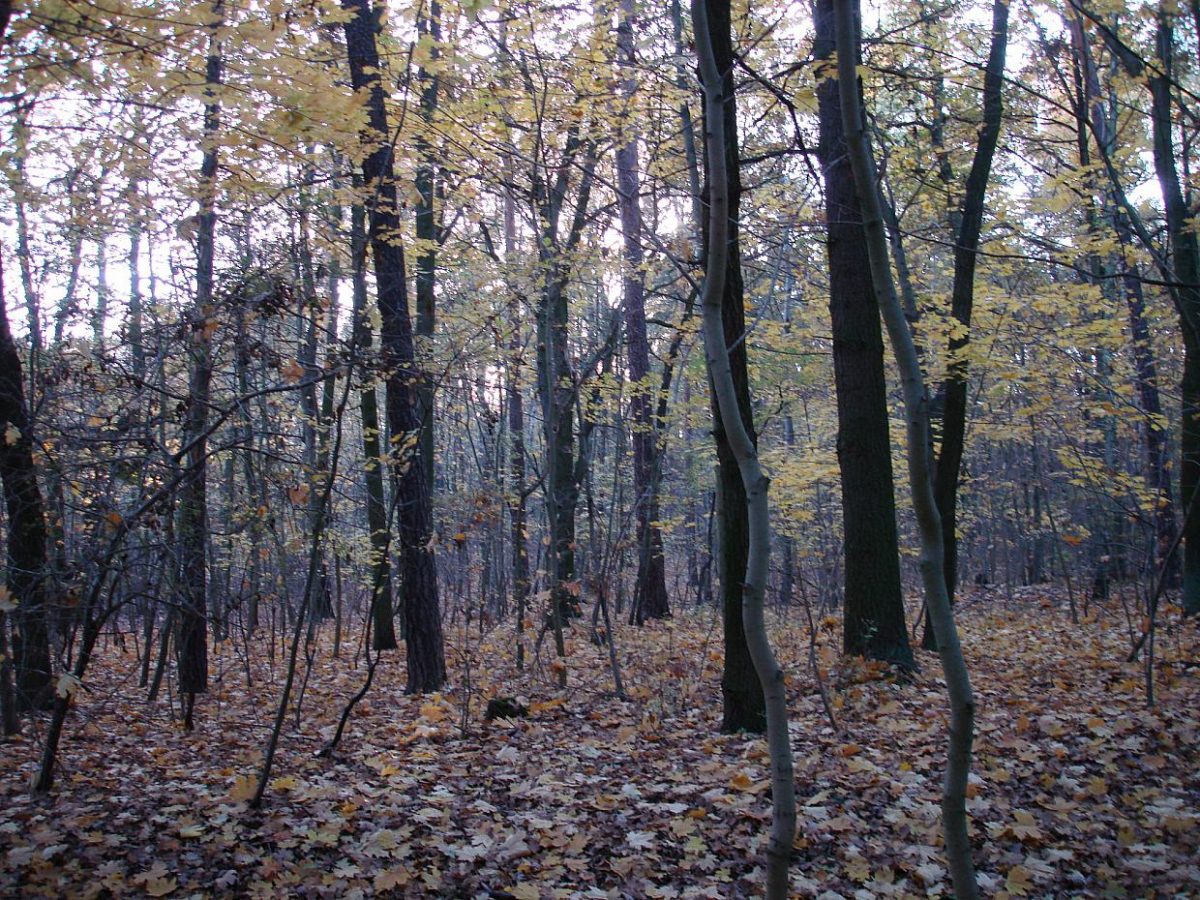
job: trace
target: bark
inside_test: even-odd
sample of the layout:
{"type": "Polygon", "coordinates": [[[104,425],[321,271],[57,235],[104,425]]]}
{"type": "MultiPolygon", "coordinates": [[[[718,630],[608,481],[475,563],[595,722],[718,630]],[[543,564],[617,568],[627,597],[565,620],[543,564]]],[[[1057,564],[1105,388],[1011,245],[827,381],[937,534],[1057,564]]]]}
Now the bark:
{"type": "Polygon", "coordinates": [[[132,179],[129,186],[129,195],[130,203],[134,208],[128,232],[129,245],[128,263],[130,282],[130,292],[126,333],[132,357],[132,368],[134,376],[140,387],[146,376],[146,359],[143,328],[143,303],[141,291],[141,277],[140,262],[142,235],[142,226],[138,204],[139,184],[136,179],[132,179]]]}
{"type": "MultiPolygon", "coordinates": [[[[1172,64],[1175,41],[1169,13],[1160,10],[1156,35],[1156,61],[1152,67],[1123,43],[1118,35],[1083,6],[1073,3],[1078,12],[1095,22],[1108,47],[1129,75],[1146,83],[1151,96],[1151,132],[1154,166],[1164,205],[1171,263],[1165,269],[1170,293],[1179,315],[1185,353],[1181,382],[1180,501],[1184,513],[1182,535],[1184,549],[1182,603],[1185,615],[1200,615],[1200,515],[1192,510],[1197,504],[1196,494],[1200,486],[1200,295],[1200,242],[1192,225],[1193,215],[1184,195],[1175,156],[1173,132],[1172,64]]],[[[1132,221],[1136,213],[1122,194],[1122,202],[1132,221]]]]}
{"type": "MultiPolygon", "coordinates": [[[[616,152],[617,191],[624,251],[623,306],[628,365],[631,384],[630,418],[632,422],[633,468],[638,569],[633,603],[636,622],[670,616],[670,609],[665,580],[665,563],[661,530],[657,526],[659,504],[657,470],[658,438],[651,387],[651,371],[645,309],[643,222],[640,205],[640,172],[637,131],[631,126],[630,109],[625,109],[626,134],[616,152]]],[[[618,63],[623,75],[620,92],[625,103],[632,105],[637,89],[633,35],[634,3],[630,0],[622,0],[617,35],[618,63]]]]}
{"type": "Polygon", "coordinates": [[[796,822],[794,771],[788,723],[785,676],[770,647],[764,620],[764,596],[769,566],[770,532],[768,497],[769,479],[762,473],[752,430],[744,425],[729,345],[732,336],[725,330],[724,313],[729,298],[725,283],[736,262],[730,258],[738,252],[735,232],[730,231],[737,214],[730,172],[737,172],[737,159],[726,159],[728,143],[736,144],[736,122],[729,119],[733,98],[730,68],[721,69],[717,49],[730,50],[730,0],[693,0],[692,12],[698,59],[705,99],[705,141],[708,163],[708,264],[702,298],[705,356],[715,403],[722,414],[727,442],[743,485],[745,500],[741,513],[749,525],[748,556],[742,588],[742,613],[747,644],[765,701],[772,790],[772,826],[767,845],[767,900],[782,900],[789,895],[789,872],[796,822]]]}
{"type": "Polygon", "coordinates": [[[869,253],[871,281],[878,297],[900,373],[904,393],[910,487],[921,539],[920,567],[926,603],[934,627],[950,704],[950,735],[947,769],[943,788],[942,817],[946,853],[956,898],[970,900],[980,896],[971,855],[965,800],[971,760],[975,704],[959,641],[943,570],[943,537],[937,508],[929,453],[929,402],[911,330],[892,281],[881,205],[857,77],[859,44],[856,0],[836,0],[834,7],[838,68],[837,91],[850,163],[862,213],[863,231],[869,253]]]}
{"type": "MultiPolygon", "coordinates": [[[[982,125],[957,219],[958,228],[955,236],[951,315],[965,330],[970,328],[974,302],[974,286],[987,188],[1002,122],[1003,104],[1002,92],[1007,44],[1008,0],[994,0],[991,41],[984,73],[982,125]]],[[[950,341],[950,365],[941,389],[941,442],[935,470],[935,495],[945,537],[943,569],[949,597],[952,603],[957,582],[957,499],[965,441],[967,412],[968,366],[965,355],[969,342],[969,331],[950,341]]],[[[935,649],[931,621],[928,617],[922,644],[927,649],[935,649]]]]}
{"type": "Polygon", "coordinates": [[[443,633],[433,552],[432,510],[421,456],[417,450],[421,420],[416,386],[421,378],[415,362],[412,326],[408,308],[406,274],[397,203],[391,136],[386,115],[376,39],[380,17],[367,0],[343,0],[342,7],[354,15],[344,24],[352,86],[364,99],[368,119],[361,138],[369,150],[361,164],[368,211],[369,233],[381,321],[381,355],[386,374],[386,411],[396,485],[397,529],[401,565],[403,622],[406,641],[407,691],[413,694],[438,690],[446,681],[443,633]]]}
{"type": "Polygon", "coordinates": [[[575,607],[574,593],[567,587],[576,577],[576,550],[575,517],[580,491],[575,457],[576,441],[574,426],[579,378],[571,365],[568,351],[569,313],[567,289],[571,276],[570,258],[582,237],[594,177],[595,149],[590,141],[581,140],[575,127],[568,132],[562,158],[552,184],[548,184],[536,168],[533,174],[533,192],[541,225],[538,246],[538,259],[543,273],[538,308],[538,389],[542,407],[545,450],[545,486],[551,544],[550,579],[552,593],[551,614],[557,655],[566,655],[562,629],[562,612],[575,607]],[[560,222],[570,181],[578,165],[579,185],[565,238],[560,235],[560,222]]]}
{"type": "MultiPolygon", "coordinates": [[[[516,610],[516,661],[518,670],[523,670],[525,662],[525,622],[530,591],[530,569],[526,537],[527,521],[526,452],[524,436],[524,408],[520,380],[523,359],[522,355],[520,299],[515,293],[509,305],[511,334],[509,340],[505,388],[508,436],[508,478],[507,503],[510,520],[510,541],[512,548],[513,599],[516,610]]],[[[504,202],[505,258],[510,261],[515,257],[516,247],[515,207],[511,194],[506,193],[504,202]]]]}
{"type": "MultiPolygon", "coordinates": [[[[884,363],[884,345],[875,290],[872,284],[860,210],[847,155],[835,81],[829,79],[818,88],[820,127],[819,157],[824,171],[833,349],[838,414],[837,452],[842,480],[843,538],[845,577],[843,648],[847,654],[859,654],[910,669],[915,667],[905,622],[901,584],[884,363]]],[[[834,48],[833,0],[816,0],[814,57],[831,60],[834,48]]]]}
{"type": "MultiPolygon", "coordinates": [[[[428,0],[428,15],[419,12],[417,22],[418,43],[427,43],[432,67],[418,66],[417,78],[420,87],[419,114],[424,130],[415,140],[418,163],[415,179],[417,198],[414,220],[417,245],[414,283],[416,298],[416,332],[423,344],[421,348],[427,356],[431,352],[436,322],[435,311],[436,273],[438,240],[435,200],[437,189],[436,162],[430,140],[434,118],[438,110],[440,81],[436,70],[440,55],[441,27],[441,8],[438,0],[428,0]]],[[[420,381],[419,396],[421,421],[420,450],[429,493],[433,495],[435,481],[434,434],[434,385],[427,372],[420,381]]],[[[418,8],[423,11],[425,7],[423,3],[418,8]]]]}
{"type": "Polygon", "coordinates": [[[178,527],[180,611],[176,641],[179,672],[179,691],[185,695],[185,727],[191,729],[195,695],[207,691],[207,579],[206,550],[208,543],[207,495],[207,433],[212,374],[211,337],[215,313],[213,280],[216,223],[215,192],[218,164],[216,137],[220,127],[220,107],[212,92],[223,80],[220,50],[216,35],[223,12],[223,0],[212,2],[213,21],[206,67],[208,94],[203,123],[204,148],[200,174],[200,210],[197,216],[196,246],[197,260],[196,292],[191,324],[189,392],[185,419],[186,473],[180,488],[178,502],[178,527]]]}
{"type": "MultiPolygon", "coordinates": [[[[6,654],[0,674],[0,690],[7,692],[11,672],[15,670],[15,703],[5,707],[6,729],[15,723],[15,709],[43,708],[51,699],[51,662],[44,583],[47,559],[45,514],[34,461],[31,421],[25,396],[22,363],[8,323],[6,307],[0,299],[0,468],[7,518],[7,564],[5,584],[9,603],[15,604],[12,614],[13,634],[13,658],[11,671],[6,654]]],[[[0,267],[0,297],[3,289],[3,273],[0,267]]]]}
{"type": "MultiPolygon", "coordinates": [[[[702,204],[708,205],[714,177],[721,175],[725,197],[725,217],[720,224],[727,239],[721,278],[713,283],[722,285],[721,315],[739,421],[727,421],[730,410],[722,408],[712,394],[713,432],[718,458],[716,495],[718,560],[724,632],[723,709],[721,731],[763,733],[767,727],[765,698],[748,643],[743,612],[750,537],[747,493],[729,434],[740,426],[754,445],[757,439],[753,426],[745,339],[744,288],[741,269],[738,213],[742,191],[734,84],[730,5],[724,0],[715,0],[692,8],[693,25],[702,11],[720,79],[721,105],[705,104],[705,117],[715,113],[720,116],[720,126],[705,118],[704,129],[710,137],[703,142],[707,183],[703,190],[702,204]],[[720,146],[722,166],[712,157],[717,134],[724,136],[720,146]]],[[[710,210],[701,216],[706,276],[711,277],[715,270],[709,255],[714,242],[707,236],[716,219],[710,210]]]]}
{"type": "MultiPolygon", "coordinates": [[[[371,608],[373,649],[377,651],[392,650],[398,647],[394,622],[393,590],[390,557],[390,531],[383,474],[385,461],[381,445],[381,431],[376,388],[372,382],[360,389],[359,399],[364,459],[364,480],[367,490],[366,513],[372,552],[372,597],[371,608]]],[[[355,348],[357,353],[368,354],[372,344],[372,328],[365,314],[367,298],[366,265],[367,240],[366,235],[366,213],[362,204],[354,204],[351,211],[351,252],[353,263],[352,285],[354,317],[356,332],[355,348]]]]}

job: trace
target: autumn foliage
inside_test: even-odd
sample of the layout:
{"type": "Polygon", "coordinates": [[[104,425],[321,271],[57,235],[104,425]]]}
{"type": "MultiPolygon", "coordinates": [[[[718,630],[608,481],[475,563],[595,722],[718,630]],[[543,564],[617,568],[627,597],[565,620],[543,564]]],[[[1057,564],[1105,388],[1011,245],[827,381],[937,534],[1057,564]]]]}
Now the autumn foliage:
{"type": "MultiPolygon", "coordinates": [[[[571,691],[558,693],[548,665],[517,676],[508,632],[450,627],[451,690],[441,695],[403,696],[404,667],[394,654],[383,657],[373,690],[355,710],[340,749],[330,758],[317,757],[365,667],[348,644],[336,659],[322,631],[299,708],[292,710],[266,803],[258,812],[247,809],[281,672],[280,653],[230,640],[214,647],[212,689],[193,733],[183,733],[169,699],[148,705],[129,673],[137,668],[132,643],[110,646],[77,696],[62,753],[61,788],[52,798],[30,798],[28,785],[39,743],[36,727],[1,748],[0,893],[11,896],[290,896],[733,897],[754,895],[770,798],[765,746],[758,737],[718,735],[720,656],[712,609],[701,609],[670,621],[616,632],[630,697],[625,703],[612,697],[606,650],[589,642],[583,623],[571,629],[571,691]],[[523,698],[529,718],[485,722],[487,700],[498,695],[523,698]]],[[[970,809],[981,887],[988,896],[1181,896],[1200,880],[1194,752],[1198,735],[1195,668],[1200,652],[1195,626],[1165,627],[1158,636],[1157,709],[1146,708],[1143,663],[1127,663],[1128,627],[1115,602],[1074,627],[1052,593],[1031,589],[1006,600],[985,589],[965,598],[960,621],[980,703],[977,767],[972,777],[970,809]]],[[[835,630],[818,623],[817,660],[836,716],[836,731],[825,715],[808,659],[808,634],[792,611],[774,620],[774,635],[788,669],[800,815],[791,880],[796,896],[946,896],[937,806],[944,755],[944,693],[929,661],[910,684],[895,683],[882,668],[838,656],[835,630]]]]}

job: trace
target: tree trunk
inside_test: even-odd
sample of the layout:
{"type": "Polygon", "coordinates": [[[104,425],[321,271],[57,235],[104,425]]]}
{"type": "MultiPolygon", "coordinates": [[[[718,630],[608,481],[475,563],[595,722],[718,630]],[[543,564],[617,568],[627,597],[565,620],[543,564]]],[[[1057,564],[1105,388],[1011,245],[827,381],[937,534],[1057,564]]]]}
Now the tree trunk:
{"type": "Polygon", "coordinates": [[[929,449],[929,402],[913,337],[892,280],[877,182],[860,95],[857,68],[860,47],[857,0],[836,0],[834,7],[838,78],[836,83],[847,152],[862,213],[863,233],[869,255],[871,281],[879,300],[901,376],[905,402],[909,479],[921,540],[920,567],[928,612],[932,617],[950,704],[950,738],[942,801],[943,831],[948,865],[957,899],[974,900],[979,894],[968,835],[966,798],[972,751],[975,704],[959,641],[943,570],[943,537],[935,497],[929,449]]]}
{"type": "MultiPolygon", "coordinates": [[[[379,651],[396,649],[398,645],[395,632],[392,579],[390,557],[390,531],[383,474],[385,461],[381,445],[381,429],[376,388],[369,382],[360,390],[359,397],[364,459],[364,479],[367,491],[366,512],[371,547],[372,593],[371,609],[373,650],[379,651]]],[[[372,327],[365,313],[367,297],[366,266],[367,239],[366,234],[366,212],[361,204],[355,203],[351,210],[351,242],[353,303],[356,353],[368,354],[372,344],[372,327]]]]}
{"type": "MultiPolygon", "coordinates": [[[[788,724],[786,678],[771,649],[764,620],[764,595],[769,568],[770,528],[767,491],[770,483],[760,468],[753,432],[744,421],[747,412],[741,405],[729,345],[732,336],[724,327],[730,296],[725,283],[729,275],[738,272],[736,233],[731,230],[737,216],[736,194],[730,188],[737,183],[738,159],[727,159],[727,148],[737,143],[736,119],[730,120],[733,95],[729,0],[693,0],[692,13],[701,78],[705,97],[705,139],[708,179],[707,267],[703,295],[705,357],[716,408],[721,412],[727,444],[742,481],[745,503],[740,514],[748,524],[748,554],[742,585],[742,616],[746,642],[765,703],[768,747],[771,761],[772,825],[766,852],[766,897],[770,900],[785,900],[789,893],[789,871],[796,825],[796,809],[793,761],[788,724]]],[[[737,343],[744,355],[744,340],[737,343]]]]}
{"type": "Polygon", "coordinates": [[[438,690],[446,681],[443,634],[434,559],[431,501],[418,447],[421,419],[416,387],[420,379],[415,362],[412,327],[408,307],[404,252],[401,243],[390,129],[387,121],[376,40],[380,17],[367,0],[343,0],[342,8],[354,14],[344,25],[352,84],[356,92],[365,95],[367,122],[362,135],[363,143],[372,149],[361,162],[379,307],[381,315],[381,354],[386,373],[386,408],[397,497],[399,551],[401,558],[403,620],[407,655],[407,692],[418,693],[438,690]]]}
{"type": "MultiPolygon", "coordinates": [[[[417,197],[414,220],[417,245],[414,283],[416,299],[416,333],[422,343],[419,348],[427,356],[432,352],[435,327],[435,299],[438,240],[435,198],[437,189],[436,164],[431,143],[432,130],[439,103],[440,79],[437,72],[440,56],[441,26],[441,8],[438,0],[428,0],[428,14],[424,3],[418,5],[417,31],[419,44],[429,54],[429,64],[418,65],[417,80],[420,86],[419,113],[423,131],[418,134],[415,142],[418,159],[415,183],[417,197]]],[[[419,446],[429,494],[433,496],[435,481],[434,432],[434,383],[427,371],[422,376],[418,392],[420,406],[421,428],[419,446]]]]}
{"type": "Polygon", "coordinates": [[[216,34],[223,12],[223,0],[213,0],[211,33],[206,68],[206,83],[209,101],[205,105],[203,129],[204,147],[200,175],[200,210],[197,216],[196,246],[197,260],[196,292],[190,331],[190,374],[185,426],[185,474],[178,496],[178,527],[180,611],[176,644],[179,670],[179,690],[185,697],[185,728],[192,728],[195,695],[207,691],[207,578],[206,553],[208,542],[207,500],[207,429],[212,375],[211,336],[215,326],[214,285],[213,281],[216,221],[215,196],[218,161],[216,138],[220,125],[220,104],[211,98],[222,77],[220,49],[216,34]]]}
{"type": "MultiPolygon", "coordinates": [[[[982,126],[957,219],[958,227],[955,238],[951,314],[964,329],[970,329],[974,300],[974,285],[987,187],[1002,122],[1003,104],[1002,92],[1007,44],[1008,0],[995,0],[993,4],[992,38],[984,74],[982,126]]],[[[967,409],[968,367],[965,355],[969,340],[969,331],[950,341],[950,365],[941,389],[941,442],[936,464],[934,489],[944,536],[944,574],[948,594],[952,603],[957,582],[957,508],[958,490],[965,440],[967,409]]],[[[930,650],[936,649],[931,620],[928,616],[921,646],[930,650]]]]}
{"type": "MultiPolygon", "coordinates": [[[[748,646],[743,617],[743,593],[750,542],[746,488],[728,435],[739,423],[725,421],[729,411],[721,408],[713,394],[712,408],[717,459],[718,561],[723,614],[725,659],[722,680],[723,710],[721,731],[762,733],[767,728],[764,692],[748,646]]],[[[721,314],[740,425],[755,444],[745,342],[744,287],[741,274],[738,213],[742,191],[734,88],[730,6],[723,0],[713,0],[693,9],[693,21],[703,13],[719,77],[722,106],[705,105],[706,116],[717,110],[721,118],[720,125],[706,121],[704,127],[710,135],[722,134],[721,157],[726,204],[723,228],[728,238],[728,250],[722,254],[726,269],[716,283],[723,287],[721,314]]],[[[706,140],[704,202],[707,207],[718,160],[713,159],[714,140],[706,140]]],[[[702,219],[706,257],[706,277],[713,278],[714,268],[707,256],[713,243],[708,235],[716,220],[710,210],[702,219]]]]}
{"type": "MultiPolygon", "coordinates": [[[[820,125],[819,157],[824,171],[833,349],[838,415],[837,451],[842,480],[843,538],[845,577],[843,651],[862,655],[910,669],[915,667],[905,622],[901,584],[884,363],[884,347],[877,300],[871,277],[859,205],[849,164],[835,81],[827,78],[818,89],[820,125]]],[[[814,57],[824,60],[832,59],[834,48],[833,0],[816,0],[814,57]]]]}
{"type": "MultiPolygon", "coordinates": [[[[616,153],[617,193],[624,249],[623,304],[628,365],[631,384],[630,416],[632,420],[633,468],[638,570],[633,602],[636,622],[661,618],[671,614],[666,585],[662,535],[657,523],[659,502],[656,476],[659,432],[655,422],[645,309],[644,261],[637,130],[632,126],[631,108],[624,109],[625,132],[616,153]]],[[[630,108],[635,101],[637,87],[633,34],[634,0],[621,0],[617,33],[618,65],[623,75],[620,93],[622,99],[630,108]]]]}
{"type": "MultiPolygon", "coordinates": [[[[11,710],[42,708],[51,700],[51,662],[44,585],[46,562],[46,527],[44,510],[32,453],[33,446],[29,413],[24,392],[23,367],[9,327],[7,312],[2,299],[3,273],[0,267],[0,467],[7,517],[7,567],[5,585],[7,601],[0,609],[12,603],[13,641],[13,666],[16,676],[15,701],[6,718],[6,727],[16,722],[11,710]]],[[[7,656],[0,677],[6,682],[10,677],[7,656]]]]}

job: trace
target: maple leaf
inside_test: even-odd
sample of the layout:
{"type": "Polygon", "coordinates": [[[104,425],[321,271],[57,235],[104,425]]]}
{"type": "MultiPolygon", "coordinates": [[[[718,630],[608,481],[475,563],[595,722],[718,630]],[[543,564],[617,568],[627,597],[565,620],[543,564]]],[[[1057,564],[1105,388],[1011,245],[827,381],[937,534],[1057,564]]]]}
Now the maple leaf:
{"type": "Polygon", "coordinates": [[[149,896],[154,897],[163,897],[167,896],[175,891],[178,885],[177,879],[173,877],[169,878],[161,877],[146,880],[143,884],[144,889],[149,896]]]}
{"type": "Polygon", "coordinates": [[[229,792],[229,797],[234,800],[239,801],[249,801],[257,794],[258,781],[257,777],[248,774],[239,777],[235,782],[229,792]]]}
{"type": "Polygon", "coordinates": [[[381,871],[373,879],[374,890],[381,893],[405,887],[411,882],[412,876],[406,867],[400,866],[381,871]]]}
{"type": "Polygon", "coordinates": [[[1018,896],[1027,896],[1032,886],[1032,872],[1019,864],[1012,867],[1007,874],[1005,885],[1005,890],[1010,894],[1018,896]]]}

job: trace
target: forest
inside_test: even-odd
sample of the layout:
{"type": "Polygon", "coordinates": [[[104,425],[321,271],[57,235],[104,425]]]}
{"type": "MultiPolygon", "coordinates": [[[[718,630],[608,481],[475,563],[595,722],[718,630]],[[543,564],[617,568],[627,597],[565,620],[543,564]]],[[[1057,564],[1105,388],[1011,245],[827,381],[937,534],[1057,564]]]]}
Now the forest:
{"type": "Polygon", "coordinates": [[[5,575],[0,591],[0,895],[18,897],[362,897],[563,898],[1186,897],[1200,884],[1200,226],[1200,4],[1195,0],[238,0],[0,0],[0,469],[5,575]]]}

